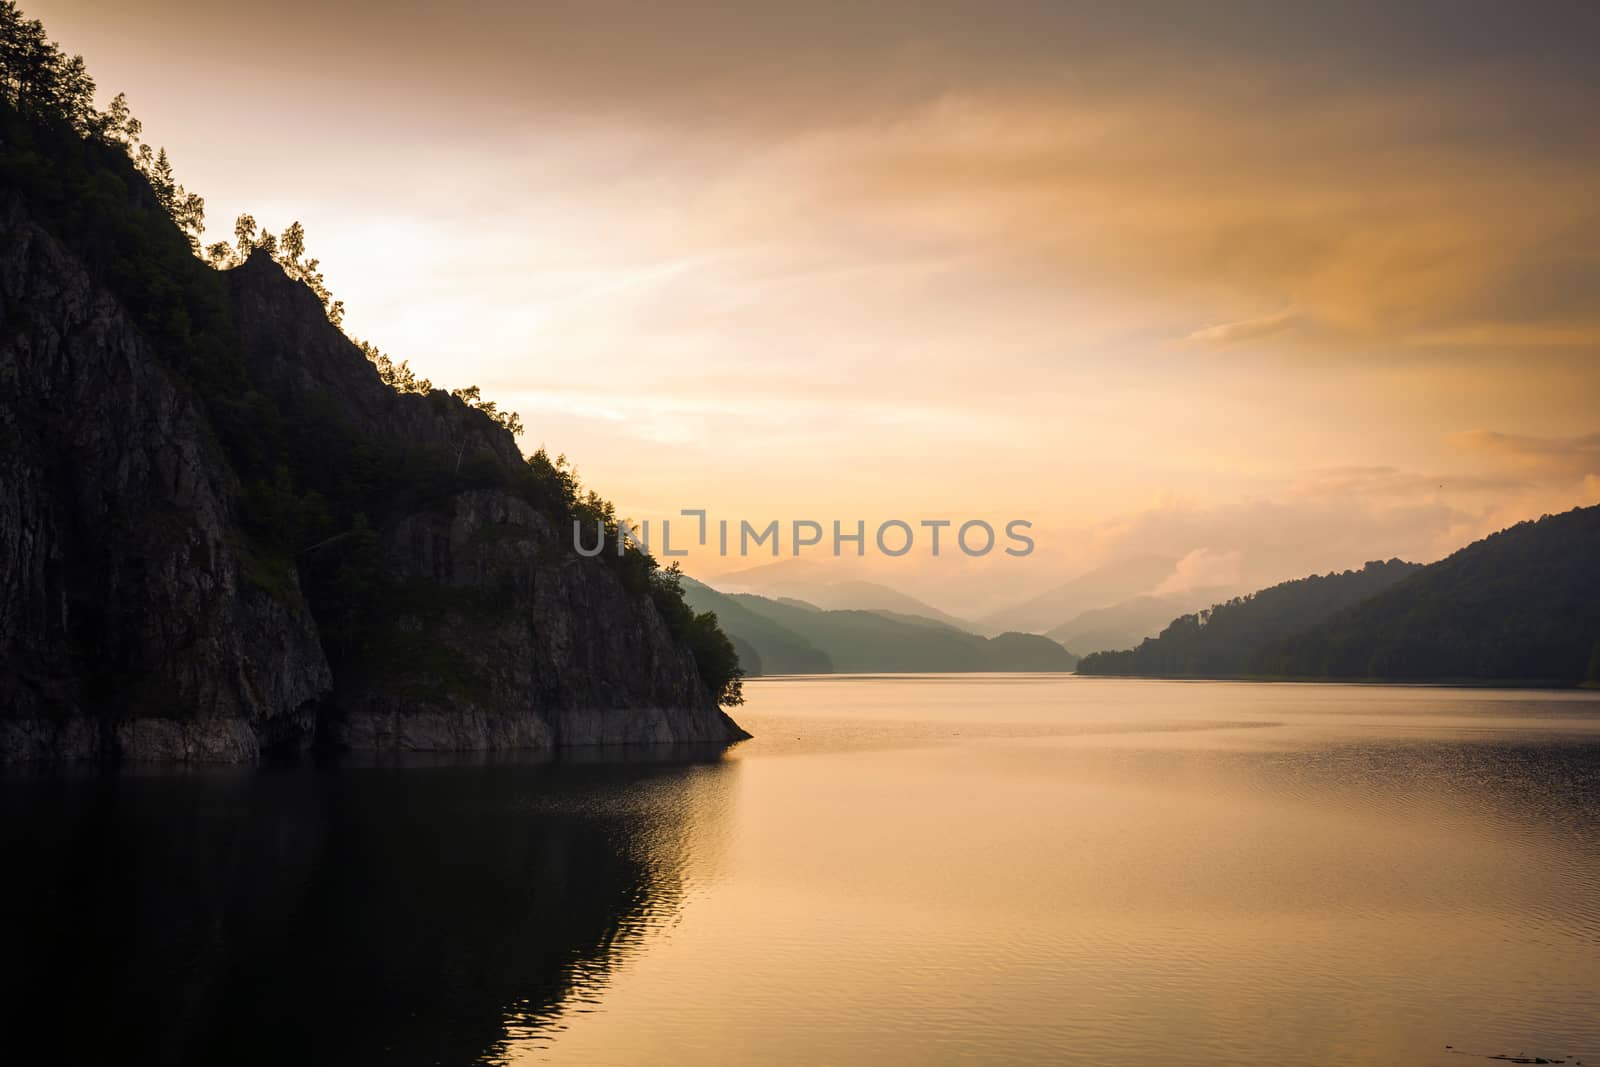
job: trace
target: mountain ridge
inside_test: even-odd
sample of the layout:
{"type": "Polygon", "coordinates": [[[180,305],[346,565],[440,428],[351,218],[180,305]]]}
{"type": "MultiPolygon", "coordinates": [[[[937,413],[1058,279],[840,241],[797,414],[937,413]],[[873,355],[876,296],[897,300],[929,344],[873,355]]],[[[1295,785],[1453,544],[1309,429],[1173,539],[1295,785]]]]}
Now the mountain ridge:
{"type": "Polygon", "coordinates": [[[852,609],[826,610],[802,601],[780,600],[747,593],[725,593],[701,582],[685,579],[685,595],[696,610],[714,612],[732,636],[755,649],[766,673],[951,673],[997,671],[1071,671],[1078,658],[1060,644],[1042,636],[1014,632],[988,637],[959,629],[939,619],[889,612],[852,609]],[[772,665],[788,661],[768,650],[778,634],[788,646],[802,645],[821,655],[809,670],[775,670],[772,665]]]}
{"type": "Polygon", "coordinates": [[[1132,650],[1094,653],[1080,662],[1080,674],[1122,674],[1149,677],[1235,677],[1250,674],[1254,655],[1285,634],[1307,628],[1422,569],[1420,565],[1396,560],[1368,562],[1362,569],[1314,575],[1277,584],[1173,619],[1155,638],[1147,638],[1132,650]]]}
{"type": "Polygon", "coordinates": [[[1551,685],[1600,684],[1600,504],[1521,522],[1476,541],[1386,590],[1264,650],[1257,665],[1263,673],[1297,677],[1353,680],[1452,681],[1551,685]]]}
{"type": "Polygon", "coordinates": [[[1136,645],[1145,638],[1155,636],[1176,617],[1222,601],[1229,591],[1225,586],[1163,594],[1144,594],[1103,607],[1086,610],[1044,634],[1085,656],[1094,652],[1124,649],[1136,645]]]}

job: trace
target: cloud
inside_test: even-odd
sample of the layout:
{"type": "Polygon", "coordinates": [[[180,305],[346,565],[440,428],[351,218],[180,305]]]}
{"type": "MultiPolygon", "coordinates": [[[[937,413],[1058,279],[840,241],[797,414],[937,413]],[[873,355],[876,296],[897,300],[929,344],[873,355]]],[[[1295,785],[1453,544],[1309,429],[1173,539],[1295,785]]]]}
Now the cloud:
{"type": "Polygon", "coordinates": [[[1437,499],[1427,500],[1321,496],[1254,497],[1229,500],[1173,499],[1099,527],[1095,541],[1108,557],[1127,554],[1169,554],[1184,558],[1195,576],[1233,577],[1238,585],[1252,589],[1308,574],[1359,566],[1367,560],[1398,556],[1427,563],[1464,544],[1448,542],[1453,530],[1463,525],[1471,514],[1456,504],[1437,499]]]}
{"type": "Polygon", "coordinates": [[[1589,195],[1600,153],[1583,144],[1510,158],[1489,128],[1463,137],[1461,114],[1490,106],[1481,89],[1463,84],[1428,93],[1314,94],[1299,100],[1291,122],[1275,93],[1216,79],[1171,74],[1165,93],[1115,91],[1098,98],[953,94],[889,125],[842,126],[814,149],[830,159],[829,214],[842,221],[871,212],[883,236],[942,242],[1033,274],[1052,274],[1155,315],[1212,311],[1215,324],[1191,334],[1196,341],[1222,343],[1264,338],[1315,324],[1313,342],[1364,358],[1391,358],[1395,350],[1472,337],[1475,348],[1515,345],[1520,355],[1547,345],[1600,347],[1600,321],[1588,301],[1551,299],[1594,275],[1600,229],[1589,195]],[[1227,312],[1266,304],[1285,308],[1267,316],[1227,312]]]}
{"type": "Polygon", "coordinates": [[[1480,429],[1457,435],[1457,445],[1526,472],[1530,475],[1550,479],[1581,479],[1600,474],[1600,432],[1571,437],[1545,437],[1501,433],[1480,429]]]}
{"type": "Polygon", "coordinates": [[[1223,345],[1260,339],[1280,334],[1294,327],[1299,316],[1295,308],[1289,308],[1272,315],[1211,325],[1191,332],[1186,340],[1223,345]]]}
{"type": "Polygon", "coordinates": [[[1525,488],[1530,484],[1526,474],[1497,472],[1459,473],[1433,473],[1410,471],[1391,466],[1348,466],[1312,469],[1293,479],[1285,490],[1291,495],[1305,497],[1333,497],[1421,501],[1444,495],[1495,493],[1525,488]]]}
{"type": "Polygon", "coordinates": [[[1238,586],[1241,580],[1242,566],[1242,552],[1238,550],[1218,551],[1207,547],[1196,549],[1182,557],[1175,566],[1173,574],[1149,592],[1157,596],[1196,590],[1238,586]]]}

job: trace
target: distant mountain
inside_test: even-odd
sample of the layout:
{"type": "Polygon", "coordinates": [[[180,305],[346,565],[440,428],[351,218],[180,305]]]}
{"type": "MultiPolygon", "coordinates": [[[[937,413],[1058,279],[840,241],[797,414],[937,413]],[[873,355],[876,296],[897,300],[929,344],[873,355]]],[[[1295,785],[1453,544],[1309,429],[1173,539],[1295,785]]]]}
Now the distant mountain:
{"type": "Polygon", "coordinates": [[[1519,524],[1473,544],[1319,624],[1263,650],[1253,666],[1260,673],[1315,678],[1419,680],[1469,680],[1553,684],[1600,683],[1600,505],[1519,524]]]}
{"type": "Polygon", "coordinates": [[[1157,636],[1175,617],[1221,601],[1232,591],[1224,588],[1209,588],[1170,594],[1138,596],[1107,607],[1082,612],[1067,622],[1047,632],[1047,636],[1082,655],[1098,652],[1132,648],[1147,638],[1157,636]]]}
{"type": "Polygon", "coordinates": [[[1096,568],[1045,592],[976,620],[980,632],[993,633],[1011,630],[1042,633],[1086,611],[1107,607],[1148,592],[1173,575],[1178,560],[1169,556],[1146,555],[1119,559],[1096,568]]]}
{"type": "Polygon", "coordinates": [[[822,567],[809,560],[786,560],[730,573],[717,578],[718,587],[726,592],[751,593],[773,599],[802,601],[823,610],[864,610],[935,619],[960,629],[972,631],[975,627],[969,621],[945,612],[919,599],[887,585],[859,579],[830,580],[822,567]],[[795,563],[807,564],[803,567],[793,567],[795,563]]]}
{"type": "Polygon", "coordinates": [[[683,582],[685,599],[697,611],[713,611],[737,648],[752,647],[763,673],[910,673],[1006,671],[1072,671],[1078,658],[1054,640],[1037,635],[1010,632],[990,639],[958,628],[939,619],[879,611],[822,609],[802,601],[777,599],[750,594],[727,594],[688,579],[683,582]]]}
{"type": "Polygon", "coordinates": [[[989,664],[985,669],[996,671],[1066,672],[1075,670],[1080,658],[1059,643],[1041,635],[1009,631],[986,639],[989,664]]]}
{"type": "Polygon", "coordinates": [[[730,636],[729,639],[741,670],[747,676],[759,676],[767,672],[763,668],[763,662],[759,652],[754,645],[742,638],[730,636]]]}
{"type": "Polygon", "coordinates": [[[882,584],[859,580],[832,582],[807,599],[815,605],[826,610],[840,610],[857,609],[932,619],[969,632],[974,628],[970,621],[943,611],[919,599],[882,584]]]}
{"type": "MultiPolygon", "coordinates": [[[[794,630],[753,609],[748,601],[763,599],[730,596],[686,577],[681,583],[685,600],[696,612],[715,611],[721,628],[729,635],[746,675],[831,673],[834,666],[828,655],[794,630]]],[[[815,608],[794,602],[791,610],[817,612],[815,608]]]]}
{"type": "Polygon", "coordinates": [[[1159,677],[1226,677],[1257,673],[1257,653],[1287,635],[1302,632],[1383,591],[1423,569],[1417,564],[1392,559],[1387,562],[1370,562],[1361,570],[1310,577],[1278,584],[1247,596],[1235,598],[1199,612],[1178,617],[1154,639],[1147,639],[1131,651],[1097,652],[1082,659],[1078,673],[1159,677]]]}

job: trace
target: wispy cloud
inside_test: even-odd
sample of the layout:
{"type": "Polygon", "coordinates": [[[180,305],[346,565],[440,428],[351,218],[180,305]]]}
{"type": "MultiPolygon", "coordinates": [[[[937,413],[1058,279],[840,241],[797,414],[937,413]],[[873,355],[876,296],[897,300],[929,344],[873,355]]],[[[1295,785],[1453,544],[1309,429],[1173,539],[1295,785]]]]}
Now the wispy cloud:
{"type": "Polygon", "coordinates": [[[1257,340],[1278,335],[1294,327],[1299,316],[1297,310],[1292,307],[1271,315],[1210,325],[1191,332],[1185,340],[1222,345],[1257,340]]]}
{"type": "Polygon", "coordinates": [[[1240,584],[1243,571],[1243,552],[1237,549],[1217,551],[1209,547],[1201,547],[1186,554],[1175,564],[1174,573],[1150,591],[1150,595],[1158,596],[1203,589],[1234,588],[1240,584]]]}
{"type": "Polygon", "coordinates": [[[1600,432],[1571,437],[1545,437],[1502,433],[1480,429],[1458,435],[1456,441],[1462,447],[1510,465],[1531,475],[1570,479],[1581,479],[1591,475],[1600,475],[1600,432]]]}

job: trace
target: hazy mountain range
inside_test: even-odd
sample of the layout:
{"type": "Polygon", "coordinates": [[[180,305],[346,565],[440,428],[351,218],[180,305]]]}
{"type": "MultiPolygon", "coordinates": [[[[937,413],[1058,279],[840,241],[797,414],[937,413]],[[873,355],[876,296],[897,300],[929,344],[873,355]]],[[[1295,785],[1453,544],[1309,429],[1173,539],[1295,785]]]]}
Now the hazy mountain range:
{"type": "Polygon", "coordinates": [[[723,593],[687,578],[683,583],[684,598],[697,612],[713,611],[738,652],[747,674],[832,673],[897,673],[1011,671],[1072,671],[1078,657],[1050,638],[1037,634],[1007,633],[985,638],[935,618],[880,610],[826,609],[798,599],[723,593]]]}
{"type": "Polygon", "coordinates": [[[806,559],[792,559],[727,573],[714,579],[716,588],[734,593],[753,593],[772,599],[796,599],[826,610],[853,610],[886,611],[938,620],[961,629],[974,629],[970,621],[944,611],[911,595],[885,584],[856,578],[837,578],[826,562],[806,559]]]}
{"type": "Polygon", "coordinates": [[[1085,611],[1108,607],[1151,593],[1174,574],[1178,560],[1167,556],[1145,555],[1113,560],[1012,606],[983,616],[978,622],[987,631],[1015,629],[1030,632],[1044,632],[1064,625],[1085,611]]]}
{"type": "Polygon", "coordinates": [[[1226,599],[1232,591],[1225,588],[1207,588],[1183,592],[1138,596],[1104,607],[1083,611],[1066,622],[1047,631],[1048,636],[1081,655],[1102,651],[1130,648],[1159,633],[1175,618],[1226,599]]]}
{"type": "Polygon", "coordinates": [[[885,583],[841,575],[841,561],[789,558],[708,578],[708,584],[725,593],[755,594],[772,600],[798,600],[822,609],[886,612],[940,621],[970,633],[993,636],[1009,632],[1042,633],[1079,654],[1095,651],[1131,647],[1147,636],[1154,636],[1173,618],[1243,591],[1237,587],[1213,586],[1169,592],[1155,591],[1175,577],[1179,560],[1171,556],[1145,555],[1114,559],[1070,580],[994,611],[969,617],[947,611],[885,583]]]}
{"type": "Polygon", "coordinates": [[[1011,630],[986,638],[984,631],[1007,620],[1026,623],[1142,585],[1159,589],[1176,561],[1154,556],[1119,561],[1031,598],[1013,608],[969,624],[882,585],[861,581],[802,581],[782,566],[745,573],[747,583],[770,579],[770,588],[825,593],[829,608],[798,597],[719,592],[701,583],[685,581],[685,597],[696,611],[715,611],[750,673],[1053,670],[1160,677],[1272,677],[1481,681],[1557,684],[1600,681],[1600,506],[1514,526],[1428,566],[1395,559],[1279,583],[1240,597],[1218,588],[1143,593],[1075,612],[1040,635],[1011,630]]]}

